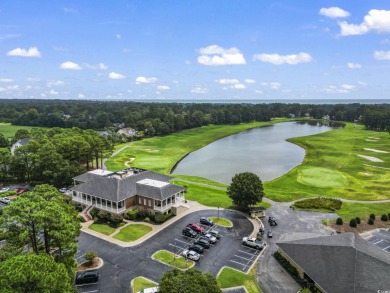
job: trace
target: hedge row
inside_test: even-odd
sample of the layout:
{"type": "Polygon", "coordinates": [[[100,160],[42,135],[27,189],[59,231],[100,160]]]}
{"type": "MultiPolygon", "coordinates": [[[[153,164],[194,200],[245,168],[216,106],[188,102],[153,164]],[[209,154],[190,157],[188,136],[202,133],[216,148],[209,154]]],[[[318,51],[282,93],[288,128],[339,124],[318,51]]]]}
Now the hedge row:
{"type": "Polygon", "coordinates": [[[299,201],[295,202],[293,206],[297,208],[304,209],[318,209],[331,211],[335,211],[341,209],[342,205],[342,201],[337,199],[330,198],[324,197],[315,197],[317,198],[312,198],[299,201]]]}

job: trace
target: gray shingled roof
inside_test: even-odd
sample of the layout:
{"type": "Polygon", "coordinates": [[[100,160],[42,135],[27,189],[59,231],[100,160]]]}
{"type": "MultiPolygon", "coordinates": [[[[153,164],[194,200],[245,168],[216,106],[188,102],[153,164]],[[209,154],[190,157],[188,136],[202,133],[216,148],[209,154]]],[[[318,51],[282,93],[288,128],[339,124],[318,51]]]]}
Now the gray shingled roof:
{"type": "Polygon", "coordinates": [[[166,182],[174,178],[169,176],[149,171],[145,171],[123,178],[122,179],[86,173],[76,177],[73,179],[84,182],[70,189],[91,195],[93,195],[105,199],[118,202],[134,195],[143,195],[157,199],[164,199],[176,193],[184,190],[184,187],[169,184],[161,188],[159,188],[142,184],[137,184],[137,182],[146,179],[156,180],[166,182]]]}
{"type": "Polygon", "coordinates": [[[276,243],[302,270],[326,292],[338,293],[351,292],[355,293],[372,292],[376,292],[379,290],[388,290],[390,287],[390,254],[379,249],[353,233],[344,233],[339,235],[328,236],[297,240],[276,243]]]}
{"type": "Polygon", "coordinates": [[[16,142],[23,146],[27,145],[30,141],[32,139],[30,138],[24,138],[19,140],[16,142]]]}

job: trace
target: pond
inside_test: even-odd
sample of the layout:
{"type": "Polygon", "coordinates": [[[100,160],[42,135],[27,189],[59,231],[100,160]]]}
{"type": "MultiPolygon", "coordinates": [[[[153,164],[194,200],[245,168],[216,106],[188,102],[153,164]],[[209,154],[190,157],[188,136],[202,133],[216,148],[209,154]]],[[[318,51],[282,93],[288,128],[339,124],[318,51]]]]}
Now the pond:
{"type": "Polygon", "coordinates": [[[317,134],[341,127],[340,124],[313,122],[286,122],[265,127],[257,128],[235,134],[216,141],[198,150],[191,153],[179,162],[173,172],[175,174],[199,176],[228,184],[230,184],[232,178],[235,174],[248,171],[257,174],[262,181],[269,181],[283,175],[293,168],[302,163],[305,155],[305,150],[297,145],[287,142],[288,138],[305,136],[317,134]]]}

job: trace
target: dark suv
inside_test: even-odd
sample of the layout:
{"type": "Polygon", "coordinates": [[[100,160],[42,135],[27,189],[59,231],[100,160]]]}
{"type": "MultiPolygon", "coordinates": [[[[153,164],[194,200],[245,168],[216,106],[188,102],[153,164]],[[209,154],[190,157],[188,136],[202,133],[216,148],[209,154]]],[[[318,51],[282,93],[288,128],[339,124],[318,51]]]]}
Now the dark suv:
{"type": "Polygon", "coordinates": [[[196,238],[198,234],[198,233],[191,229],[192,228],[187,227],[186,228],[182,230],[182,235],[185,236],[193,238],[196,238]]]}
{"type": "Polygon", "coordinates": [[[213,226],[214,224],[212,220],[206,217],[201,217],[200,219],[200,223],[208,226],[213,226]]]}
{"type": "Polygon", "coordinates": [[[203,238],[200,238],[194,242],[194,244],[201,245],[202,247],[207,249],[210,248],[210,242],[203,238]]]}
{"type": "Polygon", "coordinates": [[[77,273],[75,281],[76,285],[88,284],[93,283],[97,283],[99,280],[99,276],[100,278],[99,272],[96,270],[88,270],[90,271],[85,271],[79,272],[77,273]]]}

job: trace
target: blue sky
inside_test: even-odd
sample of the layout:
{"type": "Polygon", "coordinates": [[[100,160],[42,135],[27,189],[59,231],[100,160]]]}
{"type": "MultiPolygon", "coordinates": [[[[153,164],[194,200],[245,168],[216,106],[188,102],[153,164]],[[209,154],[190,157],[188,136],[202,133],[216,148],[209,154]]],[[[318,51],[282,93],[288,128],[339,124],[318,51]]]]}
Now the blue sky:
{"type": "Polygon", "coordinates": [[[195,99],[352,99],[390,99],[390,0],[350,0],[324,1],[316,0],[246,1],[228,0],[165,1],[150,0],[128,1],[123,0],[109,1],[75,0],[71,1],[53,0],[1,0],[0,8],[0,98],[17,99],[126,99],[130,100],[195,99]]]}

